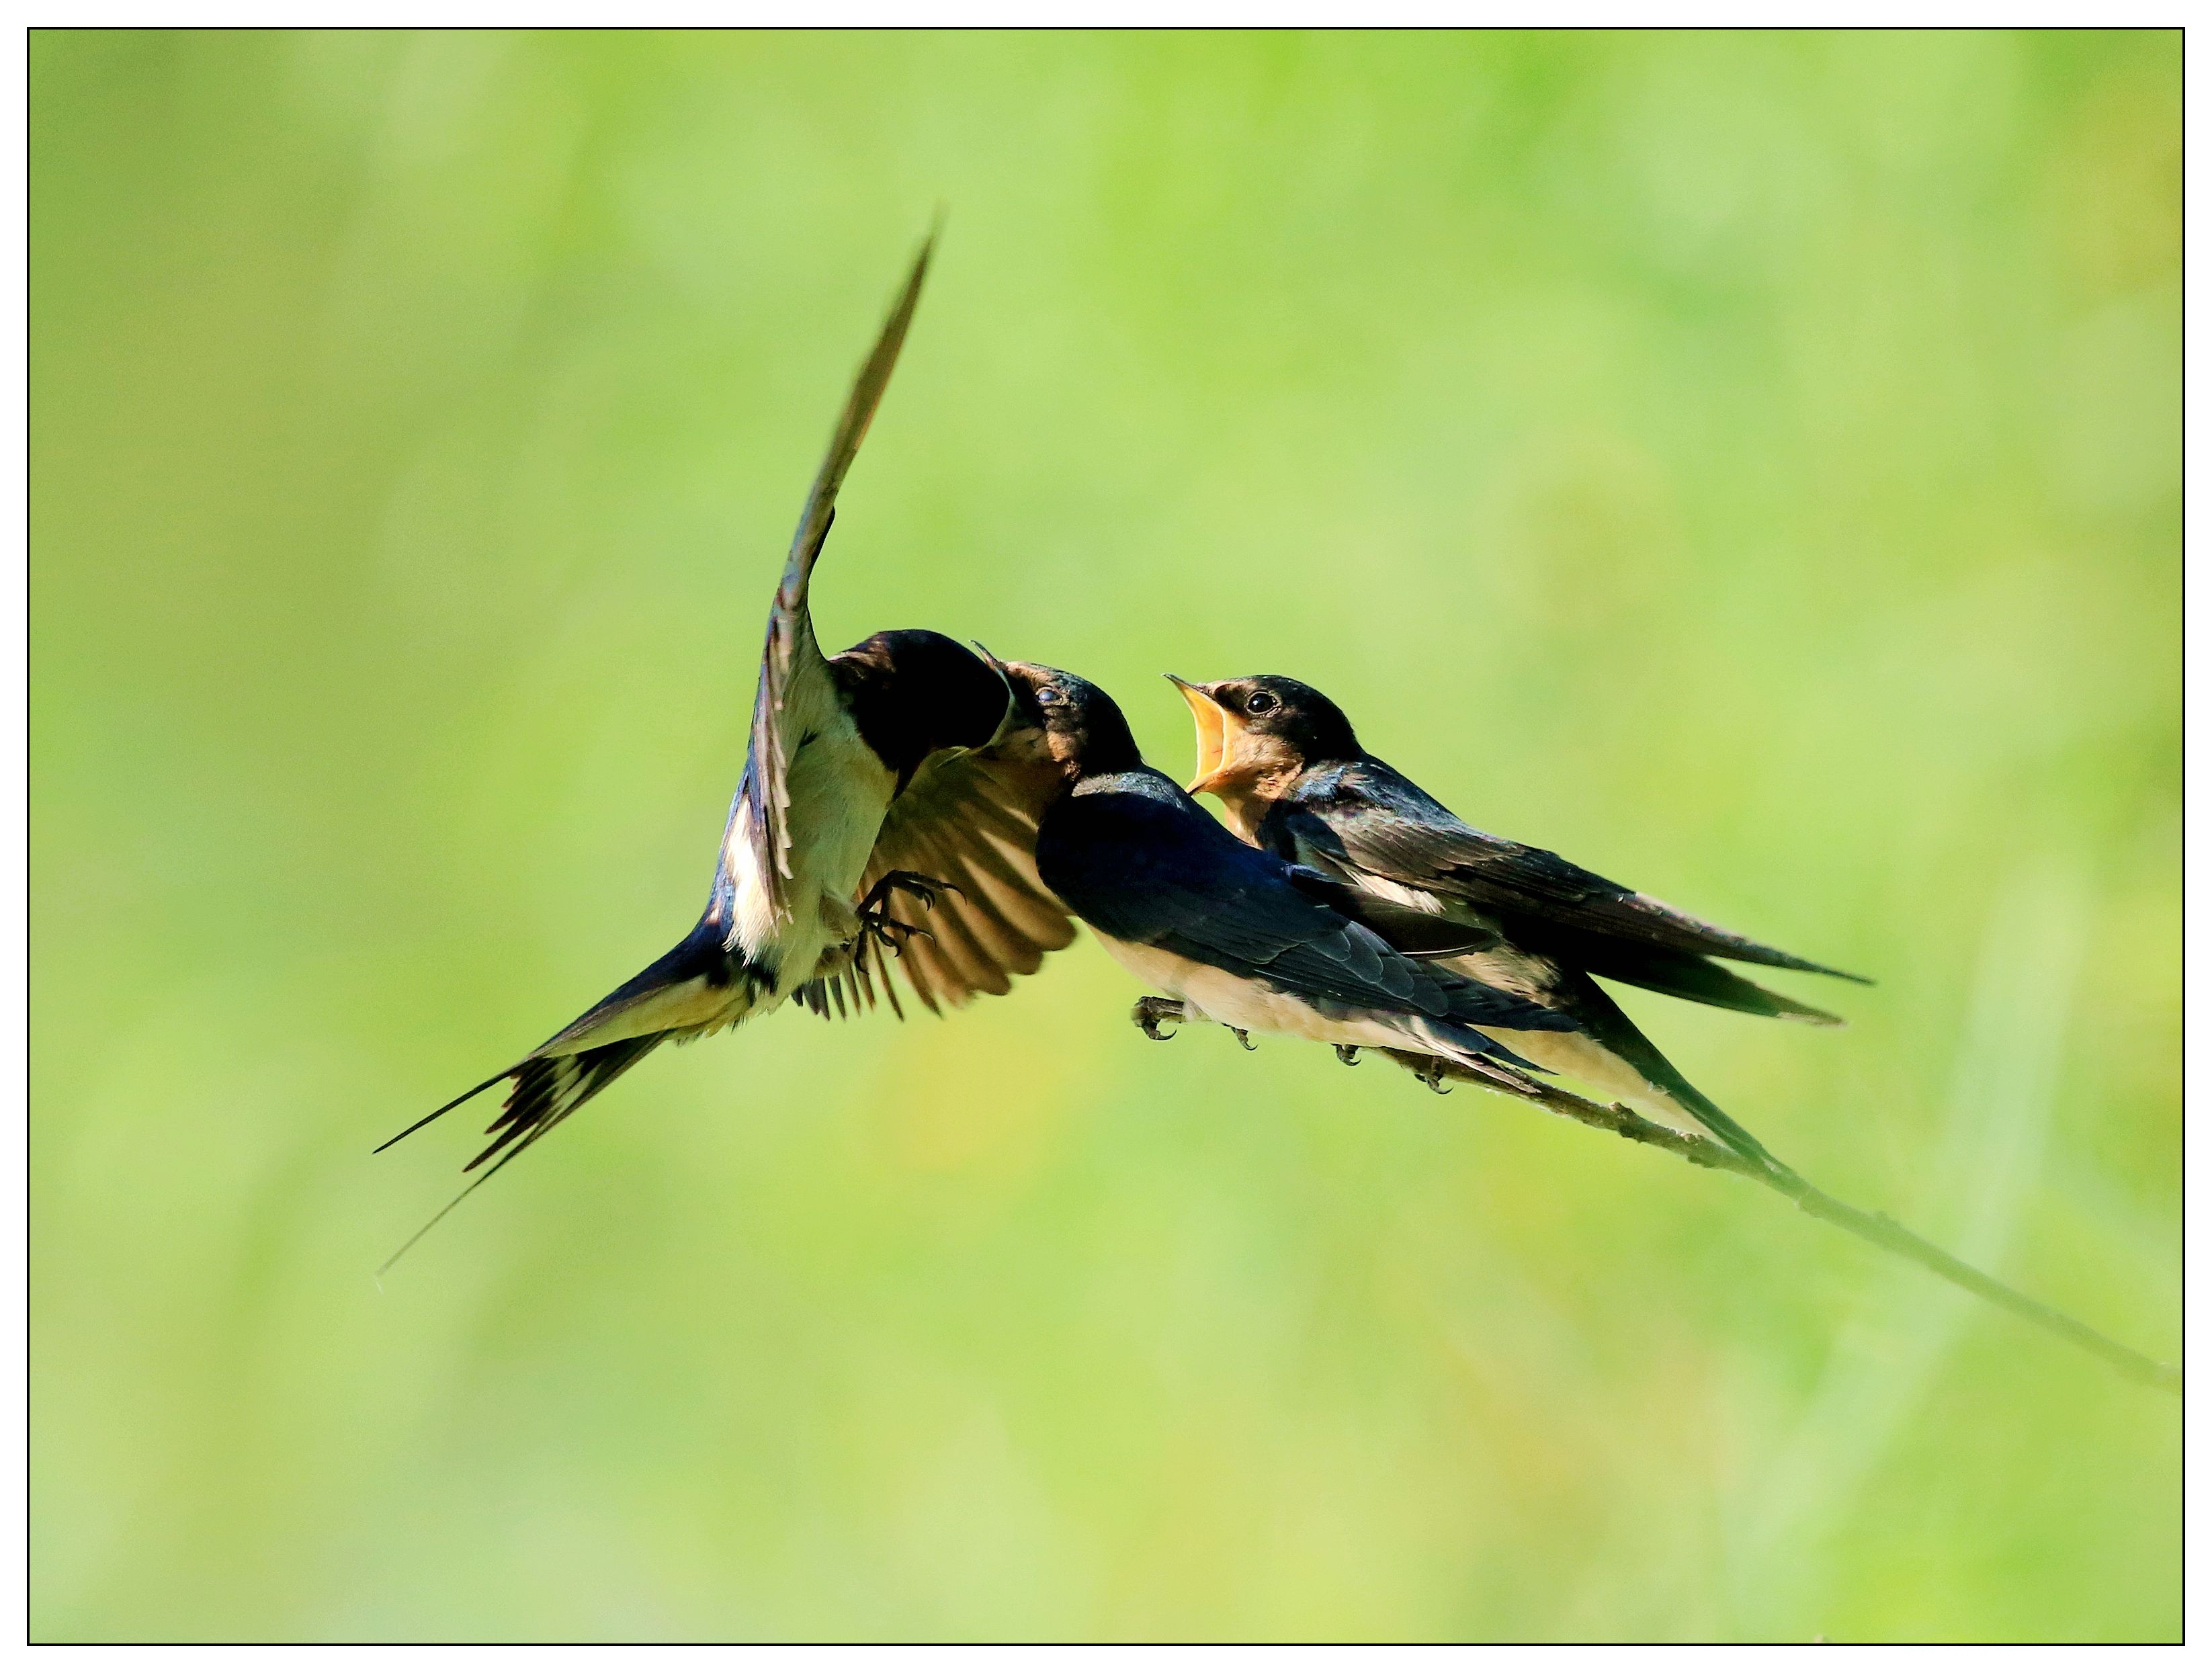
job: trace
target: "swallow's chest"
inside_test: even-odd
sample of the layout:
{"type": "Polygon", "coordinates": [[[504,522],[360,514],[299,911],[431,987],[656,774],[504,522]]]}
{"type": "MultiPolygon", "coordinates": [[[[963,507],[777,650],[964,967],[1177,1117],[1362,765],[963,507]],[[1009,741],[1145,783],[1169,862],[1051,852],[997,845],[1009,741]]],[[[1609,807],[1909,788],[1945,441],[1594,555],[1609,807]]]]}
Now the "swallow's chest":
{"type": "Polygon", "coordinates": [[[848,715],[834,709],[811,718],[792,752],[786,772],[788,877],[773,890],[765,872],[775,858],[753,835],[743,808],[729,848],[738,940],[778,974],[780,988],[806,977],[825,945],[851,932],[851,901],[873,848],[895,787],[895,777],[862,739],[848,715]],[[788,904],[778,910],[777,896],[788,904]]]}
{"type": "Polygon", "coordinates": [[[1096,929],[1092,930],[1111,957],[1153,991],[1184,1001],[1194,1019],[1211,1021],[1233,1029],[1315,1040],[1343,1039],[1343,1025],[1304,996],[1158,947],[1119,939],[1096,929]]]}
{"type": "Polygon", "coordinates": [[[883,823],[883,810],[890,807],[896,779],[843,714],[808,740],[792,763],[792,835],[806,842],[813,881],[836,897],[849,897],[858,883],[883,823]]]}
{"type": "MultiPolygon", "coordinates": [[[[849,718],[841,713],[804,743],[791,763],[788,777],[794,882],[803,878],[821,891],[843,900],[852,896],[872,851],[895,788],[895,776],[862,739],[849,718]]],[[[793,903],[805,900],[806,894],[794,887],[793,903]]]]}
{"type": "Polygon", "coordinates": [[[1243,786],[1225,786],[1214,792],[1223,808],[1225,824],[1242,840],[1253,846],[1266,846],[1261,829],[1273,805],[1243,786]]]}

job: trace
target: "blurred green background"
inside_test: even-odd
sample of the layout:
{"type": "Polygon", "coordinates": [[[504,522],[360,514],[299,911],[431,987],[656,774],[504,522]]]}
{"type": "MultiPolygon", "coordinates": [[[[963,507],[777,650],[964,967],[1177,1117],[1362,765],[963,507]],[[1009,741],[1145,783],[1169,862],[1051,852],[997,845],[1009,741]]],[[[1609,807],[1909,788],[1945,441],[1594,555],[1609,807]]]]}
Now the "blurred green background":
{"type": "Polygon", "coordinates": [[[1789,984],[1854,1022],[1814,1032],[1640,997],[1631,1007],[1692,1077],[1817,1181],[1905,1220],[2138,1346],[2172,1357],[2180,1334],[2180,35],[331,35],[36,33],[31,58],[32,1618],[34,1637],[2178,1637],[2181,1407],[1731,1181],[1467,1090],[1440,1101],[1386,1066],[1207,1033],[1150,1045],[1124,1019],[1133,984],[1088,940],[957,1019],[823,1024],[793,1013],[647,1064],[374,1282],[373,1269],[453,1189],[483,1106],[371,1160],[371,1145],[541,1037],[671,942],[697,911],[738,766],[772,578],[837,405],[925,224],[950,207],[940,259],[815,592],[825,641],[925,624],[1084,672],[1120,695],[1158,763],[1188,769],[1188,719],[1158,672],[1301,674],[1460,812],[1882,985],[1789,984]]]}

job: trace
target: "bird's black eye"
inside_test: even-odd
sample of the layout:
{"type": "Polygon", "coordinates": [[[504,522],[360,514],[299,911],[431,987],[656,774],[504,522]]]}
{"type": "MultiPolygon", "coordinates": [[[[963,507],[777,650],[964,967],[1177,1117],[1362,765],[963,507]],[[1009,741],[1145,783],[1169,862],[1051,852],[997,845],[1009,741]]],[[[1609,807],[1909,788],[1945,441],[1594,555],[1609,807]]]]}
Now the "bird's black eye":
{"type": "Polygon", "coordinates": [[[1051,684],[1038,688],[1036,696],[1040,706],[1050,707],[1063,704],[1066,700],[1064,693],[1057,687],[1051,684]]]}
{"type": "Polygon", "coordinates": [[[1246,701],[1245,709],[1249,715],[1262,715],[1274,711],[1280,707],[1279,699],[1273,694],[1264,690],[1254,692],[1246,701]]]}

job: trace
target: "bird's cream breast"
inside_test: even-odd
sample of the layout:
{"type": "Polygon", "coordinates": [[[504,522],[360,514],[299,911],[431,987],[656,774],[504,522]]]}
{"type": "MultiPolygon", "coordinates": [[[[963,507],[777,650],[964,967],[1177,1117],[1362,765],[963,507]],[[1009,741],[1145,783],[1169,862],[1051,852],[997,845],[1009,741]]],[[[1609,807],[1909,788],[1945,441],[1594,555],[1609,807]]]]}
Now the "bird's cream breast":
{"type": "MultiPolygon", "coordinates": [[[[896,782],[839,709],[804,737],[791,757],[787,776],[789,876],[781,891],[791,909],[787,916],[776,912],[765,880],[750,864],[735,869],[734,919],[739,941],[750,952],[769,955],[779,971],[778,988],[786,992],[811,976],[825,946],[851,934],[851,903],[876,841],[896,782]]],[[[750,847],[734,843],[750,859],[750,847]]]]}
{"type": "Polygon", "coordinates": [[[1250,786],[1234,782],[1207,787],[1222,806],[1224,824],[1243,842],[1254,846],[1260,846],[1259,828],[1274,803],[1257,794],[1250,786]]]}
{"type": "Polygon", "coordinates": [[[1273,990],[1262,983],[1161,949],[1128,942],[1099,933],[1097,937],[1111,956],[1154,992],[1183,1001],[1195,1020],[1211,1021],[1232,1029],[1335,1044],[1407,1047],[1421,1045],[1403,1025],[1375,1013],[1330,1017],[1304,999],[1273,990]]]}

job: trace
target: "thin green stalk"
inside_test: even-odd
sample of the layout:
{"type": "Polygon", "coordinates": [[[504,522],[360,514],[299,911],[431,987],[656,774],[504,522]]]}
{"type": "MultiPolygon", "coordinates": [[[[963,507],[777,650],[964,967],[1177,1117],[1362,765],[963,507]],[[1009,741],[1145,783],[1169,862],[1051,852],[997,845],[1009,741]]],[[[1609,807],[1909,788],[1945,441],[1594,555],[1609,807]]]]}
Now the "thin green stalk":
{"type": "Polygon", "coordinates": [[[1674,1153],[1691,1164],[1753,1179],[1788,1197],[1803,1212],[1913,1262],[2088,1351],[2133,1379],[2179,1395],[2184,1384],[2181,1369],[2133,1350],[2069,1316],[2027,1296],[1943,1250],[1886,1215],[1865,1212],[1826,1194],[1779,1162],[1764,1165],[1704,1135],[1682,1132],[1647,1119],[1622,1104],[1601,1104],[1547,1084],[1516,1075],[1513,1085],[1435,1059],[1388,1052],[1434,1085],[1437,1078],[1464,1081],[1515,1096],[1592,1128],[1674,1153]]]}

